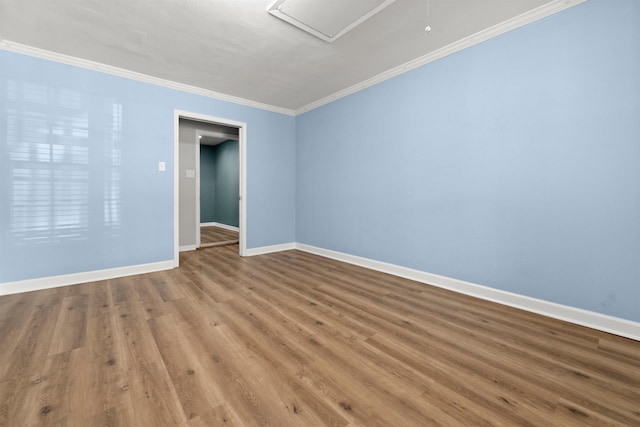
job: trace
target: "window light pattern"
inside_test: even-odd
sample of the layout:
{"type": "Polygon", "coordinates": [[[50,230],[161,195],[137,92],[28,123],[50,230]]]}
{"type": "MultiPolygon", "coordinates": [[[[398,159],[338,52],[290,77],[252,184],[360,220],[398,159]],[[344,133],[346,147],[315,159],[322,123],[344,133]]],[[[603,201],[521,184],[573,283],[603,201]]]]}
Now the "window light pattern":
{"type": "Polygon", "coordinates": [[[8,80],[5,124],[8,159],[9,199],[9,234],[14,244],[21,245],[87,239],[97,231],[113,236],[118,234],[121,225],[120,196],[121,171],[122,107],[113,100],[105,99],[103,111],[92,111],[81,93],[63,88],[52,88],[31,83],[8,80]],[[100,129],[101,135],[90,134],[90,129],[100,129]],[[99,126],[89,126],[97,121],[101,122],[99,126]]]}

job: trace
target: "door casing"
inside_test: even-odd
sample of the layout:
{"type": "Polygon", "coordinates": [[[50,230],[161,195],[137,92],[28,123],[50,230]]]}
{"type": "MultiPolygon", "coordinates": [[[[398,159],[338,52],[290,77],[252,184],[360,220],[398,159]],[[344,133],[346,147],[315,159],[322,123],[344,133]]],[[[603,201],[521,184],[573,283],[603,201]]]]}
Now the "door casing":
{"type": "MultiPolygon", "coordinates": [[[[246,151],[247,129],[246,123],[207,115],[180,110],[174,110],[174,258],[173,263],[176,268],[179,264],[179,181],[180,177],[179,164],[179,119],[184,119],[237,128],[239,132],[238,138],[239,142],[239,217],[239,256],[246,256],[246,151]]],[[[196,202],[199,206],[199,177],[200,169],[196,162],[196,183],[197,189],[196,202]]],[[[196,213],[197,217],[196,225],[199,225],[199,207],[197,205],[196,213]]],[[[199,247],[199,231],[196,235],[197,242],[196,243],[199,247]]],[[[196,150],[197,156],[200,150],[196,150]]]]}

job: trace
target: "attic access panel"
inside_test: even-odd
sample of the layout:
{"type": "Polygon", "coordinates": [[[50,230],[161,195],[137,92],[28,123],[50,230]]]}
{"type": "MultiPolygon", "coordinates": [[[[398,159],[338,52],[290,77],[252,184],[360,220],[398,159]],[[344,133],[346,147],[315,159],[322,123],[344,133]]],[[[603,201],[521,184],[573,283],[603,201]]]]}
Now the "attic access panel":
{"type": "Polygon", "coordinates": [[[278,0],[266,10],[271,14],[327,42],[332,42],[397,0],[278,0]]]}

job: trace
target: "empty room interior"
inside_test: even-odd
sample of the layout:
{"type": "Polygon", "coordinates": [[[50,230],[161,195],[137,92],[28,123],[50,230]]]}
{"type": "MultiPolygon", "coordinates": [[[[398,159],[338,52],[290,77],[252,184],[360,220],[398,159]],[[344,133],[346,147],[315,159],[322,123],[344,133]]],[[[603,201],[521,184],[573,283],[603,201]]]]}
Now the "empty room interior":
{"type": "Polygon", "coordinates": [[[0,426],[584,426],[640,426],[640,2],[636,0],[163,0],[0,0],[0,426]]]}

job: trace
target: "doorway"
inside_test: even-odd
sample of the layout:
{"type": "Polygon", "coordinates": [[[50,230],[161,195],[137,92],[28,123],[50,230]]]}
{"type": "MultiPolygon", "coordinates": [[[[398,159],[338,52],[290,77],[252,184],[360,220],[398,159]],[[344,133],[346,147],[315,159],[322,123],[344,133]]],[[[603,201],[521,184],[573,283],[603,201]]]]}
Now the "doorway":
{"type": "Polygon", "coordinates": [[[199,197],[195,197],[198,204],[196,209],[199,216],[197,223],[197,248],[201,248],[237,244],[239,240],[239,166],[239,141],[238,129],[229,127],[213,130],[203,130],[200,122],[196,133],[197,153],[200,159],[195,162],[200,169],[197,175],[197,185],[199,197]]]}
{"type": "Polygon", "coordinates": [[[193,113],[176,110],[174,115],[174,266],[179,265],[179,251],[194,250],[201,246],[201,220],[200,203],[201,199],[200,188],[201,178],[200,155],[201,141],[205,139],[205,145],[212,144],[216,145],[236,138],[237,144],[237,210],[239,218],[237,224],[237,237],[240,256],[244,256],[246,251],[246,235],[245,231],[246,221],[246,123],[193,113]]]}

